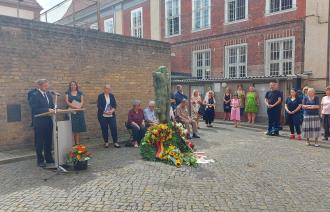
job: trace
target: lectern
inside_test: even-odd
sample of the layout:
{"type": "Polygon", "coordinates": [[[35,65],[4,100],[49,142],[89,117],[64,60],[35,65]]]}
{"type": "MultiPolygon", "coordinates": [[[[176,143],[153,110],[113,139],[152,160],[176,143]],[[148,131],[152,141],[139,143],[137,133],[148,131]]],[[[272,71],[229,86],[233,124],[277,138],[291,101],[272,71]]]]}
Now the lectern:
{"type": "Polygon", "coordinates": [[[37,117],[41,117],[48,116],[52,117],[53,125],[53,138],[54,148],[55,164],[58,171],[66,172],[66,170],[63,166],[65,163],[68,153],[71,151],[72,147],[72,138],[73,140],[72,134],[72,130],[71,113],[81,112],[85,110],[83,109],[55,109],[57,110],[36,115],[34,116],[37,117]],[[59,121],[58,117],[60,115],[64,115],[63,114],[67,115],[68,119],[59,121]]]}

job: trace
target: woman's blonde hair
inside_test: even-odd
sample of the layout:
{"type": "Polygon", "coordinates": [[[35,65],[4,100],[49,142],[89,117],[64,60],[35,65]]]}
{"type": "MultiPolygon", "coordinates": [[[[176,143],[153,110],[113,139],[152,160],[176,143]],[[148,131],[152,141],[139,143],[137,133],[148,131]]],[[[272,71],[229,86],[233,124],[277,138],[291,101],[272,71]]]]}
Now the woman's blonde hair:
{"type": "Polygon", "coordinates": [[[325,90],[328,91],[330,91],[330,86],[327,86],[325,90]]]}
{"type": "Polygon", "coordinates": [[[315,93],[315,89],[313,88],[308,88],[307,92],[311,92],[315,93]]]}
{"type": "Polygon", "coordinates": [[[195,95],[198,91],[198,93],[200,92],[196,89],[194,89],[192,93],[192,96],[195,97],[195,95]]]}

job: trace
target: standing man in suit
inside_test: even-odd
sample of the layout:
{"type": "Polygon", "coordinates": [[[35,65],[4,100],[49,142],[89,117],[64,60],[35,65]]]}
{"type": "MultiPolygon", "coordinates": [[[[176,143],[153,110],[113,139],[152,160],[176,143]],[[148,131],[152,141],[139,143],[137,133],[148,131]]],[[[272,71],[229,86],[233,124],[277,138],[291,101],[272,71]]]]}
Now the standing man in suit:
{"type": "Polygon", "coordinates": [[[120,146],[118,143],[117,131],[116,118],[115,111],[117,106],[115,97],[114,96],[111,92],[111,86],[108,84],[104,86],[104,92],[99,95],[98,98],[97,102],[98,112],[97,116],[101,127],[103,139],[104,139],[104,147],[107,148],[109,147],[108,136],[109,138],[108,128],[110,128],[112,138],[114,145],[115,148],[120,148],[120,146]]]}
{"type": "Polygon", "coordinates": [[[31,93],[30,99],[30,103],[34,120],[33,123],[35,134],[35,143],[37,159],[37,163],[39,167],[45,167],[47,162],[49,164],[55,163],[51,153],[52,147],[52,140],[53,126],[51,117],[34,117],[36,115],[41,114],[46,112],[50,112],[54,111],[54,106],[53,99],[51,95],[48,91],[49,84],[47,79],[43,79],[37,80],[38,92],[31,93]]]}

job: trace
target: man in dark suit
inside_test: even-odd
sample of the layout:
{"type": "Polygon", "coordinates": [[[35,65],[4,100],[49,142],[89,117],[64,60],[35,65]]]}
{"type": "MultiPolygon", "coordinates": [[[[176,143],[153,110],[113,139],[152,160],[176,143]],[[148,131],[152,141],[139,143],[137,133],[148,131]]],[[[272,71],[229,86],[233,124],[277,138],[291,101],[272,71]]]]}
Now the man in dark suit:
{"type": "Polygon", "coordinates": [[[29,126],[33,127],[33,117],[31,103],[32,105],[31,100],[32,96],[35,95],[36,92],[38,92],[38,88],[34,88],[30,90],[27,95],[28,95],[27,99],[29,103],[31,110],[31,125],[29,126]]]}
{"type": "Polygon", "coordinates": [[[114,96],[111,92],[111,86],[109,85],[105,85],[104,90],[104,92],[99,95],[98,98],[97,103],[98,111],[97,116],[101,127],[103,139],[104,139],[104,144],[105,148],[109,148],[108,137],[109,137],[108,128],[110,128],[112,138],[114,145],[114,147],[119,148],[121,147],[118,143],[117,131],[116,118],[115,111],[117,106],[115,97],[114,96]]]}
{"type": "MultiPolygon", "coordinates": [[[[51,153],[52,147],[52,140],[53,126],[51,117],[47,116],[45,117],[34,117],[33,123],[35,134],[35,145],[36,149],[37,161],[38,166],[42,167],[46,167],[45,160],[48,165],[49,164],[55,163],[51,153]]],[[[37,81],[38,88],[38,92],[31,93],[30,99],[30,103],[32,111],[33,116],[47,112],[51,112],[54,111],[54,106],[53,99],[51,95],[48,91],[48,81],[45,79],[41,79],[37,81]]]]}

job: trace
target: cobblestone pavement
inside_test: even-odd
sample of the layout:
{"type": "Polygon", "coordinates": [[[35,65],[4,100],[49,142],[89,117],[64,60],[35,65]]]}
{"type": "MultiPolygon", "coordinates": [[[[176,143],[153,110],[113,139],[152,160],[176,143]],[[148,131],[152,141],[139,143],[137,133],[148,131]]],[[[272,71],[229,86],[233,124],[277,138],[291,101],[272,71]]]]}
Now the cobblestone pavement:
{"type": "Polygon", "coordinates": [[[305,146],[303,142],[293,141],[280,137],[266,137],[261,130],[249,129],[235,129],[231,126],[225,125],[217,125],[213,128],[204,129],[200,132],[202,139],[195,141],[199,151],[206,151],[209,158],[216,159],[215,163],[202,165],[197,168],[178,168],[160,163],[141,161],[138,150],[133,148],[109,149],[97,148],[92,150],[94,157],[87,171],[57,175],[53,172],[37,168],[34,160],[27,160],[15,163],[0,165],[0,211],[14,210],[19,211],[163,211],[320,211],[330,211],[330,145],[324,144],[319,148],[305,146]]]}

